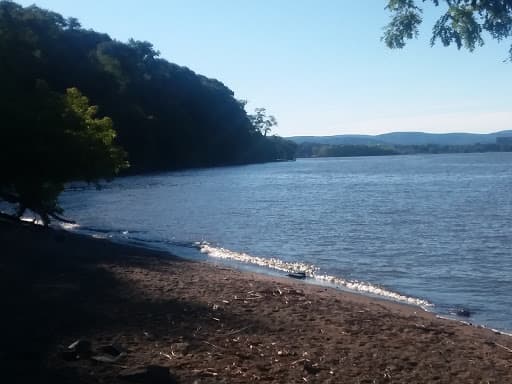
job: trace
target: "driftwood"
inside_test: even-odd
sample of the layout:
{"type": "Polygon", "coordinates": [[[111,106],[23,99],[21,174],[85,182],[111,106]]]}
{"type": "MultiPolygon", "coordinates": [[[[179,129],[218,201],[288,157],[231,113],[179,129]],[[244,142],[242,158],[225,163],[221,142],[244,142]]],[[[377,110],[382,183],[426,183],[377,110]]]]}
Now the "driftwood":
{"type": "Polygon", "coordinates": [[[19,200],[16,195],[10,194],[0,194],[0,199],[12,204],[19,204],[15,215],[10,215],[2,213],[2,216],[19,220],[26,210],[30,210],[38,216],[40,217],[44,225],[48,226],[50,217],[64,223],[71,224],[76,224],[76,222],[72,220],[63,217],[54,212],[47,212],[41,209],[35,207],[31,207],[19,202],[19,200]]]}
{"type": "Polygon", "coordinates": [[[512,353],[512,349],[498,343],[494,342],[495,345],[501,348],[502,348],[507,351],[512,353]]]}
{"type": "Polygon", "coordinates": [[[63,217],[58,215],[54,213],[49,213],[48,215],[53,218],[59,221],[69,224],[76,224],[76,221],[71,220],[69,219],[63,218],[63,217]]]}

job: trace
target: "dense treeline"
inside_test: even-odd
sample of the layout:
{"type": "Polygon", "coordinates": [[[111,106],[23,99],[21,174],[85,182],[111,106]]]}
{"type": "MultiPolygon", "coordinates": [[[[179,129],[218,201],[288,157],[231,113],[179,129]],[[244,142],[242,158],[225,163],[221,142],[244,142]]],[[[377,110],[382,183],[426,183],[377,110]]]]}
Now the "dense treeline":
{"type": "Polygon", "coordinates": [[[432,154],[451,153],[473,153],[496,152],[512,152],[512,144],[495,144],[489,143],[485,144],[477,143],[478,144],[464,145],[439,145],[435,144],[419,145],[405,145],[395,146],[395,148],[399,154],[405,154],[428,153],[432,154]]]}
{"type": "Polygon", "coordinates": [[[111,39],[108,35],[85,29],[73,18],[66,19],[59,14],[33,6],[25,8],[11,1],[0,1],[0,113],[2,120],[0,127],[0,199],[18,204],[19,212],[29,208],[48,220],[48,214],[58,213],[57,197],[65,182],[72,180],[94,181],[113,176],[122,169],[138,172],[292,159],[295,154],[295,144],[274,136],[266,136],[277,121],[260,108],[255,115],[247,115],[244,102],[236,99],[232,91],[219,81],[199,75],[189,69],[163,60],[150,43],[132,40],[124,43],[111,39]]]}
{"type": "Polygon", "coordinates": [[[405,155],[418,154],[464,153],[497,152],[512,152],[512,144],[483,144],[461,145],[439,145],[435,144],[417,145],[336,145],[309,143],[303,143],[298,146],[296,155],[300,158],[321,157],[342,157],[365,156],[405,155]]]}
{"type": "Polygon", "coordinates": [[[398,154],[393,148],[385,146],[375,145],[333,145],[327,144],[303,143],[297,147],[297,157],[303,158],[314,157],[342,157],[365,156],[376,156],[393,155],[398,154]]]}
{"type": "MultiPolygon", "coordinates": [[[[2,45],[1,70],[4,76],[15,77],[17,82],[31,88],[39,80],[44,80],[53,91],[64,93],[67,88],[76,87],[90,100],[91,104],[98,105],[100,116],[110,116],[118,135],[117,141],[127,152],[132,171],[166,170],[176,168],[242,163],[274,160],[276,140],[268,140],[252,123],[244,108],[244,102],[235,99],[233,92],[219,81],[199,75],[188,69],[162,59],[150,43],[131,40],[126,44],[112,39],[107,35],[83,29],[76,19],[65,19],[59,14],[33,6],[24,8],[13,2],[0,2],[0,22],[2,45]]],[[[280,157],[292,158],[294,152],[283,149],[280,157]]]]}

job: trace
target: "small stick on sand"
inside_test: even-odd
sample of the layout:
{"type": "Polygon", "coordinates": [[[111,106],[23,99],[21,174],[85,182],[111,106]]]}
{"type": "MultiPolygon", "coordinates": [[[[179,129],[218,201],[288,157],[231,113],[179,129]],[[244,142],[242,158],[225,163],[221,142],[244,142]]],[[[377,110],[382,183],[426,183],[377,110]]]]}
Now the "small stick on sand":
{"type": "Polygon", "coordinates": [[[506,350],[507,351],[512,353],[512,349],[500,344],[495,342],[494,344],[497,346],[502,348],[506,350]]]}
{"type": "Polygon", "coordinates": [[[252,326],[248,326],[244,327],[240,329],[230,332],[224,335],[224,337],[233,335],[241,332],[251,327],[252,326]]]}
{"type": "Polygon", "coordinates": [[[171,356],[168,354],[161,352],[159,352],[159,354],[167,358],[167,359],[172,360],[172,356],[171,356]]]}
{"type": "Polygon", "coordinates": [[[220,347],[213,344],[207,341],[203,341],[204,343],[209,345],[217,349],[221,349],[220,347]]]}

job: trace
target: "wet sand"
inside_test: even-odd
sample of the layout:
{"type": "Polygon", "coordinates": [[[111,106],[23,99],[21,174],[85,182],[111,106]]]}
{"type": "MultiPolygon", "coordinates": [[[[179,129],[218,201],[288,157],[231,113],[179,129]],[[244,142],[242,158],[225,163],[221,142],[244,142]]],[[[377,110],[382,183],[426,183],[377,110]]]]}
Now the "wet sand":
{"type": "Polygon", "coordinates": [[[309,383],[512,383],[512,338],[489,330],[440,319],[420,309],[303,283],[287,278],[277,278],[179,259],[169,254],[116,244],[60,231],[49,230],[26,224],[15,224],[1,220],[0,225],[1,342],[0,357],[0,378],[1,382],[104,383],[149,382],[148,377],[128,375],[135,368],[156,365],[169,369],[170,375],[159,382],[200,383],[244,383],[248,382],[309,383]],[[90,349],[88,353],[70,353],[69,345],[78,339],[85,340],[90,349]],[[123,352],[107,362],[97,358],[112,346],[123,352]]]}

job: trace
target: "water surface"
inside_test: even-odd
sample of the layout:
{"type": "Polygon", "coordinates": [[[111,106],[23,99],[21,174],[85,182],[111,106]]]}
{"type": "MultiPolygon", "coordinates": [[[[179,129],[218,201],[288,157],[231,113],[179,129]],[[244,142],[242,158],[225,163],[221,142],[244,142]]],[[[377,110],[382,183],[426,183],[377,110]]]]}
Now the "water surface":
{"type": "Polygon", "coordinates": [[[258,257],[265,261],[274,257],[278,263],[300,263],[296,267],[315,266],[314,274],[337,277],[336,284],[360,284],[352,287],[387,295],[399,294],[404,298],[433,304],[432,310],[447,315],[463,307],[472,313],[470,321],[505,330],[512,330],[512,302],[510,294],[512,286],[512,153],[487,153],[374,157],[306,159],[290,162],[186,171],[116,179],[99,192],[93,188],[73,188],[63,194],[61,201],[67,215],[80,222],[81,230],[167,249],[186,257],[199,257],[198,247],[203,247],[204,255],[230,257],[258,257]]]}

